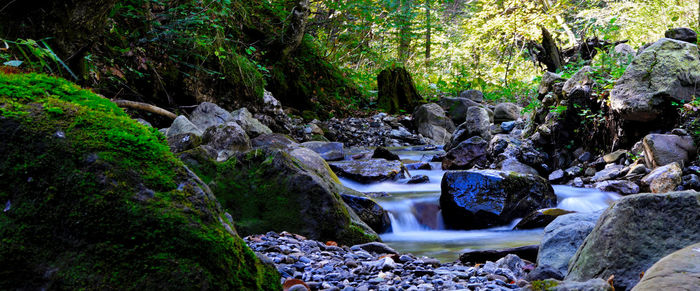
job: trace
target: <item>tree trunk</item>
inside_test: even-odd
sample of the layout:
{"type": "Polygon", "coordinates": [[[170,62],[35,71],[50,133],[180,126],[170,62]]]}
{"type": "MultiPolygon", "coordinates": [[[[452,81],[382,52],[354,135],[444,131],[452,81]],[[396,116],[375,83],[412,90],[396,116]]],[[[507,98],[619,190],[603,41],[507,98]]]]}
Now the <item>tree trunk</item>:
{"type": "Polygon", "coordinates": [[[556,72],[562,69],[563,62],[562,58],[561,53],[554,40],[548,30],[542,27],[542,45],[545,52],[545,58],[544,62],[549,72],[556,72]]]}
{"type": "Polygon", "coordinates": [[[431,14],[431,0],[426,0],[426,35],[425,54],[426,64],[429,64],[431,55],[431,18],[430,20],[431,14]]]}
{"type": "Polygon", "coordinates": [[[398,57],[401,62],[405,62],[408,58],[409,54],[411,39],[411,27],[410,29],[411,19],[410,13],[411,7],[411,0],[400,0],[400,9],[398,39],[399,37],[398,57]]]}

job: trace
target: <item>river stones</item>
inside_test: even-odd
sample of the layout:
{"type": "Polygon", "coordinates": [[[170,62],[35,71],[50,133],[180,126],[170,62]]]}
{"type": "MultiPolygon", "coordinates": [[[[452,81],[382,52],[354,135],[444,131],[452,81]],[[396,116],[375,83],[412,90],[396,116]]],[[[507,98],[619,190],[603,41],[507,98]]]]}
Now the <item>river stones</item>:
{"type": "Polygon", "coordinates": [[[338,176],[345,177],[361,183],[370,183],[388,180],[394,180],[403,177],[403,165],[401,161],[388,161],[384,159],[372,159],[368,160],[360,160],[336,162],[329,163],[330,166],[338,176]]]}
{"type": "Polygon", "coordinates": [[[329,142],[313,141],[301,143],[301,146],[308,148],[312,150],[320,155],[327,161],[336,161],[343,160],[345,157],[343,144],[339,142],[329,142]]]}
{"type": "Polygon", "coordinates": [[[461,142],[448,151],[442,161],[442,168],[448,170],[469,169],[477,165],[484,166],[487,162],[487,156],[489,143],[479,136],[474,136],[461,142]]]}
{"type": "Polygon", "coordinates": [[[531,245],[527,246],[524,246],[512,248],[487,250],[475,250],[466,252],[460,255],[459,260],[464,264],[483,263],[487,261],[496,261],[510,255],[516,255],[521,258],[526,260],[533,261],[537,258],[537,256],[539,245],[531,245]]]}
{"type": "Polygon", "coordinates": [[[599,219],[593,231],[587,237],[572,259],[566,279],[578,281],[594,278],[606,279],[615,274],[614,284],[616,289],[624,290],[632,288],[640,279],[640,274],[661,258],[690,244],[700,242],[700,192],[686,191],[663,194],[641,194],[623,197],[606,210],[599,219]]]}
{"type": "Polygon", "coordinates": [[[443,177],[441,184],[440,204],[442,208],[445,225],[449,228],[456,229],[475,229],[486,228],[506,224],[516,218],[522,217],[535,210],[555,206],[557,199],[551,186],[544,178],[533,175],[528,175],[492,170],[470,170],[466,171],[447,171],[443,177]]]}

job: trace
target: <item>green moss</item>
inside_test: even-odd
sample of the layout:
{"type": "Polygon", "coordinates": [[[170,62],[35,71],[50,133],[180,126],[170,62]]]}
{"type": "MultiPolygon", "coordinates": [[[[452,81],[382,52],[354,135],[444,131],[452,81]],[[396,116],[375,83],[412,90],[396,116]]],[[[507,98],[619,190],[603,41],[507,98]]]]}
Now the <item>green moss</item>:
{"type": "Polygon", "coordinates": [[[64,80],[36,74],[18,75],[0,75],[0,153],[4,158],[0,163],[0,190],[0,198],[11,203],[10,209],[0,214],[0,262],[0,289],[226,289],[279,289],[279,277],[274,268],[262,264],[239,237],[228,232],[221,221],[226,221],[215,199],[211,199],[170,152],[161,134],[132,120],[120,109],[109,101],[64,80]]]}
{"type": "Polygon", "coordinates": [[[545,291],[554,289],[554,287],[558,286],[558,281],[550,279],[546,279],[548,280],[532,281],[531,284],[533,291],[545,291]]]}

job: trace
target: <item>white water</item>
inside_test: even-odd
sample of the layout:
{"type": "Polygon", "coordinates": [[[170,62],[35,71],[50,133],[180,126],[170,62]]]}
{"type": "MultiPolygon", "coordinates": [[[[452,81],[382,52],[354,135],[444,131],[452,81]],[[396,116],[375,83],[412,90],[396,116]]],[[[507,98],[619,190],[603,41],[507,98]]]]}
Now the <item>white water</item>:
{"type": "MultiPolygon", "coordinates": [[[[538,244],[542,235],[543,229],[525,230],[511,230],[519,219],[507,226],[478,230],[446,230],[442,225],[442,217],[436,207],[423,207],[436,211],[418,213],[416,205],[439,205],[440,184],[444,171],[440,170],[440,163],[431,163],[432,168],[437,170],[410,170],[411,175],[427,175],[431,182],[422,184],[406,184],[407,179],[370,184],[363,184],[341,178],[342,184],[361,192],[386,192],[392,196],[374,199],[389,213],[392,225],[392,232],[379,235],[383,241],[402,252],[408,252],[418,255],[426,255],[446,261],[455,260],[461,252],[472,249],[502,248],[538,244]],[[434,229],[420,222],[421,218],[433,221],[434,229]]],[[[613,201],[619,199],[619,194],[589,189],[558,185],[553,186],[558,199],[558,208],[579,212],[591,212],[605,208],[613,201]]],[[[428,161],[434,153],[395,151],[403,159],[428,161]]]]}

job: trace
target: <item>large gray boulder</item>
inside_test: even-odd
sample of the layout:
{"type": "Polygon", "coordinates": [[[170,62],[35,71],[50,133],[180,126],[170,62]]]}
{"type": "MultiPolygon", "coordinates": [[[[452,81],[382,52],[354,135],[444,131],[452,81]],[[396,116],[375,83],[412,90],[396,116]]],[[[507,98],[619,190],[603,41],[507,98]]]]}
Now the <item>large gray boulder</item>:
{"type": "Polygon", "coordinates": [[[237,122],[246,132],[252,139],[260,135],[265,134],[269,134],[273,131],[268,127],[255,118],[253,116],[245,107],[231,112],[231,120],[237,122]]]}
{"type": "Polygon", "coordinates": [[[600,211],[591,213],[578,213],[566,214],[558,217],[545,227],[543,237],[541,241],[540,248],[537,258],[537,265],[548,265],[559,271],[562,275],[566,275],[570,259],[572,258],[586,237],[593,229],[598,218],[603,212],[600,211]]]}
{"type": "Polygon", "coordinates": [[[623,197],[606,210],[599,219],[593,231],[587,237],[571,261],[566,279],[577,281],[599,278],[606,279],[614,274],[615,289],[628,290],[638,283],[642,273],[663,257],[686,246],[700,241],[700,192],[687,191],[664,194],[641,194],[623,197]]]}
{"type": "Polygon", "coordinates": [[[466,90],[460,93],[460,97],[462,98],[466,98],[472,101],[479,103],[483,102],[484,96],[483,92],[482,92],[478,90],[470,89],[471,90],[466,90]]]}
{"type": "Polygon", "coordinates": [[[688,163],[696,153],[696,147],[691,136],[681,136],[669,134],[649,134],[643,138],[644,156],[647,167],[654,168],[666,165],[675,162],[682,164],[688,163]]]}
{"type": "Polygon", "coordinates": [[[439,100],[438,103],[445,111],[446,113],[451,119],[455,124],[460,124],[465,121],[468,109],[474,106],[484,106],[480,104],[467,98],[457,97],[458,98],[444,97],[439,100]]]}
{"type": "Polygon", "coordinates": [[[473,136],[479,136],[487,141],[491,141],[491,122],[487,110],[482,107],[474,106],[467,109],[466,121],[459,125],[456,130],[455,130],[449,143],[445,145],[445,150],[449,150],[463,141],[473,136]]]}
{"type": "Polygon", "coordinates": [[[631,291],[679,290],[697,290],[696,288],[700,287],[700,243],[696,243],[668,255],[657,262],[645,272],[643,277],[639,283],[631,291]]]}
{"type": "Polygon", "coordinates": [[[384,159],[372,159],[368,160],[358,160],[334,162],[329,163],[332,170],[339,176],[348,178],[361,183],[370,183],[388,180],[392,180],[403,177],[403,163],[400,161],[388,161],[384,159]]]}
{"type": "Polygon", "coordinates": [[[678,102],[691,100],[695,96],[700,96],[700,86],[695,85],[700,83],[700,54],[696,45],[686,42],[664,38],[647,48],[636,57],[616,84],[611,92],[611,108],[625,121],[631,121],[648,122],[656,120],[660,116],[673,114],[676,108],[664,104],[670,100],[678,102]]]}
{"type": "Polygon", "coordinates": [[[221,125],[209,127],[204,133],[202,137],[202,144],[209,146],[217,152],[217,161],[224,161],[237,152],[243,152],[249,150],[251,147],[251,142],[245,131],[235,122],[231,122],[221,125]]]}
{"type": "Polygon", "coordinates": [[[232,116],[229,112],[213,103],[207,102],[203,102],[197,106],[190,116],[190,119],[194,125],[196,125],[200,130],[204,131],[210,127],[220,125],[225,123],[230,120],[232,116]]]}
{"type": "Polygon", "coordinates": [[[455,127],[451,119],[447,118],[443,109],[438,105],[434,103],[430,103],[419,106],[413,114],[413,119],[419,133],[430,139],[436,144],[444,144],[450,140],[455,127]]]}
{"type": "Polygon", "coordinates": [[[522,175],[511,172],[507,172],[492,170],[471,170],[467,171],[449,171],[442,177],[440,203],[445,224],[448,228],[457,229],[478,229],[507,224],[516,218],[523,217],[536,210],[555,206],[557,199],[551,186],[544,178],[532,175],[522,175]]]}

